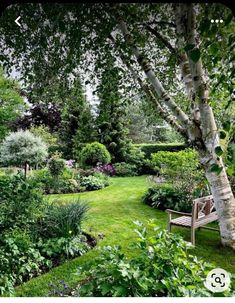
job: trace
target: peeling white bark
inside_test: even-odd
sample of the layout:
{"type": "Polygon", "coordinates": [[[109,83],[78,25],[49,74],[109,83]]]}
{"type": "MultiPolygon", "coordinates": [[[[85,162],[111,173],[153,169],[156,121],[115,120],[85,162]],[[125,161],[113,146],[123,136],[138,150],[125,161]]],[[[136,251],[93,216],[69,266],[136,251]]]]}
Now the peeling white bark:
{"type": "MultiPolygon", "coordinates": [[[[205,169],[206,175],[215,203],[216,209],[219,219],[220,232],[222,244],[235,249],[235,200],[227,176],[222,159],[215,154],[215,149],[219,144],[219,138],[215,120],[212,109],[208,103],[209,93],[208,84],[205,78],[202,62],[201,58],[195,63],[190,57],[190,50],[189,52],[189,63],[195,92],[199,107],[201,118],[201,124],[202,138],[206,150],[199,150],[200,160],[205,169]],[[220,174],[210,171],[211,164],[216,164],[223,168],[220,174]]],[[[177,12],[179,14],[179,18],[184,25],[186,38],[187,43],[198,47],[198,40],[196,29],[195,14],[193,4],[179,4],[177,12]]]]}

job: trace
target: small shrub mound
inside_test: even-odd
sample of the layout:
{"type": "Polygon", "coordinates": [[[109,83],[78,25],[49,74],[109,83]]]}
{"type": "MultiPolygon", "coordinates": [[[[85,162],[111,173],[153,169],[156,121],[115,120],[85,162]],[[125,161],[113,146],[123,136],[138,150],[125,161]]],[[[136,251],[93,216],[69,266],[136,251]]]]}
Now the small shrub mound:
{"type": "Polygon", "coordinates": [[[192,201],[187,200],[187,197],[182,192],[178,190],[173,186],[169,184],[160,184],[162,185],[157,185],[148,189],[148,190],[144,195],[142,199],[143,202],[148,205],[154,208],[157,208],[161,210],[170,209],[177,210],[175,211],[191,212],[192,208],[192,201]]]}
{"type": "Polygon", "coordinates": [[[138,170],[136,165],[123,162],[119,162],[121,163],[116,163],[115,162],[114,167],[116,174],[116,176],[135,176],[139,173],[137,173],[138,170]]]}
{"type": "Polygon", "coordinates": [[[83,177],[80,182],[81,186],[84,187],[85,187],[85,189],[89,191],[101,189],[108,185],[107,182],[98,177],[94,176],[89,176],[87,177],[83,177]]]}
{"type": "Polygon", "coordinates": [[[139,238],[129,246],[137,252],[137,257],[130,259],[122,252],[122,248],[118,246],[111,247],[109,246],[102,248],[100,253],[93,263],[79,269],[80,282],[77,288],[74,292],[76,296],[100,297],[104,296],[109,297],[155,297],[210,296],[210,294],[203,285],[204,280],[208,272],[213,267],[188,253],[191,245],[183,240],[179,235],[167,233],[167,231],[159,229],[151,220],[146,228],[141,222],[134,222],[137,225],[136,232],[139,238]]]}
{"type": "Polygon", "coordinates": [[[110,162],[111,161],[111,157],[110,154],[106,148],[103,144],[96,142],[92,142],[94,143],[86,144],[86,145],[82,150],[80,156],[80,160],[82,167],[86,168],[87,167],[94,167],[98,165],[96,164],[106,164],[110,162]]]}
{"type": "Polygon", "coordinates": [[[50,172],[53,177],[57,177],[62,174],[64,169],[65,169],[66,164],[65,160],[60,158],[56,156],[51,156],[53,157],[49,159],[48,163],[48,167],[50,172]]]}

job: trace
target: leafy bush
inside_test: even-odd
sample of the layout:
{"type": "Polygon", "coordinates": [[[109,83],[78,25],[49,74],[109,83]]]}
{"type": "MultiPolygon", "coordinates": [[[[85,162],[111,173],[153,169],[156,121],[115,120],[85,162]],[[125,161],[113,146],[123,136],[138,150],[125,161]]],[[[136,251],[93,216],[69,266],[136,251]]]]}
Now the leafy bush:
{"type": "Polygon", "coordinates": [[[71,179],[61,178],[58,183],[57,188],[57,193],[76,193],[80,191],[80,185],[77,180],[73,179],[71,179]]]}
{"type": "Polygon", "coordinates": [[[77,175],[80,177],[84,177],[93,176],[96,171],[96,170],[95,168],[91,168],[87,169],[86,167],[86,169],[78,168],[77,171],[77,175]]]}
{"type": "Polygon", "coordinates": [[[142,174],[144,172],[143,170],[145,163],[145,155],[143,151],[141,151],[141,149],[136,147],[132,147],[128,152],[126,155],[125,159],[126,163],[137,166],[136,167],[136,170],[138,174],[142,174]]]}
{"type": "Polygon", "coordinates": [[[51,193],[51,189],[53,188],[54,180],[54,179],[48,169],[49,168],[42,168],[44,169],[34,170],[31,176],[30,175],[30,179],[34,180],[35,183],[41,188],[43,192],[47,194],[51,193]]]}
{"type": "Polygon", "coordinates": [[[12,231],[0,235],[0,270],[1,274],[0,279],[0,296],[6,293],[13,294],[14,290],[14,285],[21,283],[26,280],[41,272],[41,267],[44,266],[49,267],[51,263],[42,256],[36,246],[25,232],[16,229],[12,231]]]}
{"type": "Polygon", "coordinates": [[[46,194],[50,194],[69,193],[75,193],[80,191],[80,186],[79,181],[71,177],[75,174],[69,169],[64,169],[64,170],[61,175],[56,178],[54,178],[51,174],[48,169],[44,168],[46,169],[36,170],[34,171],[31,177],[42,189],[46,194]]]}
{"type": "Polygon", "coordinates": [[[1,190],[0,201],[0,228],[1,232],[18,227],[22,229],[27,227],[36,220],[42,213],[43,209],[45,205],[45,201],[39,188],[37,184],[32,180],[25,179],[22,174],[18,174],[11,177],[9,176],[0,176],[0,186],[1,190]]]}
{"type": "Polygon", "coordinates": [[[186,197],[191,200],[196,197],[202,196],[208,194],[207,186],[207,182],[204,176],[204,173],[199,164],[197,152],[191,149],[186,149],[188,150],[177,152],[159,152],[151,155],[150,165],[154,170],[155,172],[164,177],[167,183],[174,184],[175,189],[179,192],[183,192],[186,197]]]}
{"type": "Polygon", "coordinates": [[[58,204],[54,202],[48,205],[45,210],[43,216],[38,220],[33,229],[35,233],[36,238],[40,238],[39,237],[47,239],[52,238],[68,238],[79,235],[81,232],[81,224],[85,217],[88,208],[87,204],[80,202],[80,200],[74,200],[73,202],[66,204],[62,205],[58,205],[58,204]]]}
{"type": "Polygon", "coordinates": [[[48,239],[45,241],[40,241],[37,246],[39,249],[41,254],[46,257],[53,258],[56,262],[57,263],[62,263],[60,262],[65,260],[63,259],[68,259],[75,256],[80,256],[86,253],[89,249],[85,236],[81,235],[69,238],[59,237],[61,238],[52,238],[48,239]]]}
{"type": "Polygon", "coordinates": [[[169,144],[134,144],[133,146],[137,148],[140,148],[141,151],[144,152],[145,156],[146,159],[150,159],[151,155],[151,154],[160,152],[161,151],[176,152],[182,150],[183,150],[187,147],[185,144],[179,143],[173,143],[169,144]]]}
{"type": "Polygon", "coordinates": [[[105,174],[109,176],[113,176],[117,173],[116,172],[112,164],[102,164],[104,165],[99,165],[94,169],[97,171],[105,174]]]}
{"type": "Polygon", "coordinates": [[[26,173],[26,164],[32,165],[41,163],[45,161],[48,154],[47,147],[40,137],[37,137],[27,130],[26,131],[20,130],[21,131],[11,133],[7,136],[1,145],[0,154],[0,160],[3,164],[14,165],[18,166],[23,165],[25,166],[25,175],[26,173]]]}
{"type": "Polygon", "coordinates": [[[167,152],[161,151],[157,153],[155,153],[151,155],[151,159],[149,162],[153,169],[158,173],[173,173],[173,170],[178,170],[182,166],[185,170],[189,167],[195,169],[199,166],[198,156],[196,151],[191,149],[185,149],[187,150],[176,152],[167,152]]]}
{"type": "Polygon", "coordinates": [[[58,156],[53,156],[53,157],[49,159],[48,163],[48,167],[50,172],[52,176],[57,178],[58,176],[62,174],[62,173],[65,168],[65,160],[57,157],[58,156]]]}
{"type": "Polygon", "coordinates": [[[136,251],[136,256],[132,259],[128,258],[122,251],[120,246],[108,247],[101,248],[101,252],[95,260],[94,264],[87,265],[87,268],[79,268],[80,282],[75,292],[77,296],[100,296],[114,297],[118,296],[123,297],[151,297],[210,296],[210,293],[204,287],[203,283],[208,271],[213,268],[206,263],[189,254],[188,251],[191,245],[184,241],[179,235],[171,234],[164,230],[160,230],[152,221],[146,228],[141,222],[135,222],[137,226],[136,232],[139,238],[129,246],[136,251]]]}
{"type": "Polygon", "coordinates": [[[114,168],[116,172],[116,176],[134,176],[138,174],[137,172],[137,168],[136,165],[132,164],[130,164],[123,162],[119,162],[121,163],[116,163],[114,164],[114,168]]]}
{"type": "Polygon", "coordinates": [[[107,184],[103,179],[93,176],[89,176],[87,177],[83,177],[80,182],[80,184],[81,186],[87,188],[85,189],[89,191],[101,189],[108,185],[107,184]]]}
{"type": "Polygon", "coordinates": [[[160,184],[153,187],[149,188],[147,192],[143,195],[142,201],[146,204],[152,207],[157,208],[161,210],[164,210],[169,208],[177,211],[190,212],[191,212],[192,208],[192,201],[188,200],[187,199],[184,194],[176,189],[173,185],[167,184],[160,184]]]}
{"type": "Polygon", "coordinates": [[[81,165],[84,167],[94,167],[98,165],[96,164],[106,164],[110,162],[111,158],[110,154],[106,148],[103,144],[96,142],[92,142],[94,143],[86,144],[86,145],[82,150],[80,156],[81,165]]]}

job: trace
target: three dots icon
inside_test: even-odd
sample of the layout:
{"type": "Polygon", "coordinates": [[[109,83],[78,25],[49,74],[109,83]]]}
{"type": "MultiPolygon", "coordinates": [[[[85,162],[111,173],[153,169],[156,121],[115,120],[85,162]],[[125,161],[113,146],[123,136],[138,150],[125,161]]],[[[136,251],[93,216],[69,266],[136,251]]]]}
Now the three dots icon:
{"type": "Polygon", "coordinates": [[[223,20],[221,19],[211,19],[211,23],[223,23],[223,20]]]}

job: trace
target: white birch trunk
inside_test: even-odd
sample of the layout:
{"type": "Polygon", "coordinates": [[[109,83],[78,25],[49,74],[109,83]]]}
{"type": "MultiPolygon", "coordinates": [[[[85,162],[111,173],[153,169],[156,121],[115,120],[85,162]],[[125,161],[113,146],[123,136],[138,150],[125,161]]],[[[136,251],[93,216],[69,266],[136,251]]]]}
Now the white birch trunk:
{"type": "MultiPolygon", "coordinates": [[[[190,57],[190,50],[188,54],[190,68],[195,92],[200,112],[200,118],[202,137],[205,147],[204,149],[199,150],[200,160],[205,170],[207,180],[208,180],[215,204],[219,220],[220,231],[222,244],[235,249],[235,200],[227,176],[222,159],[223,158],[217,156],[215,152],[215,148],[220,145],[216,124],[212,109],[208,103],[209,93],[208,84],[205,78],[201,58],[195,63],[190,57]],[[221,173],[210,172],[211,164],[218,164],[222,169],[221,173]]],[[[185,34],[187,43],[198,47],[198,37],[196,31],[195,13],[193,8],[193,4],[179,4],[176,9],[176,14],[185,29],[185,34]]]]}

